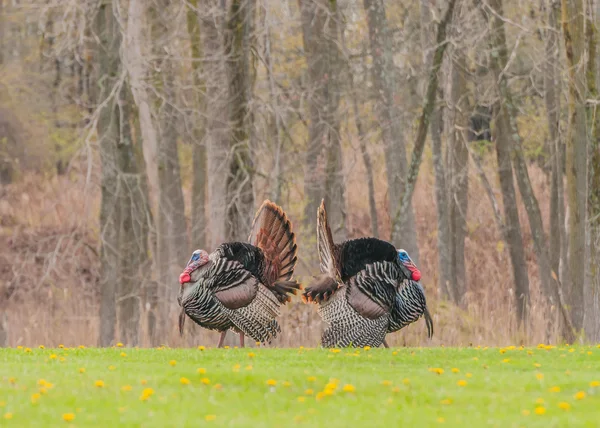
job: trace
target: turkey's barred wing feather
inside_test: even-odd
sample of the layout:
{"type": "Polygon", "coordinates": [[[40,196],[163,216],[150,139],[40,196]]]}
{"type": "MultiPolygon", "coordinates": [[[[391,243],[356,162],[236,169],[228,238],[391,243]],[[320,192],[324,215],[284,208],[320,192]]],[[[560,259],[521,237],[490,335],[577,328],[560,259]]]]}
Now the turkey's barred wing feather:
{"type": "Polygon", "coordinates": [[[264,262],[262,277],[265,281],[265,286],[270,286],[279,281],[288,281],[292,277],[297,258],[297,248],[295,236],[292,230],[292,225],[282,208],[269,200],[265,200],[257,212],[252,227],[250,235],[248,239],[251,244],[259,248],[262,252],[264,256],[264,262]]]}
{"type": "Polygon", "coordinates": [[[400,273],[398,268],[394,263],[384,262],[377,262],[368,265],[355,276],[350,281],[348,285],[348,299],[350,304],[354,309],[365,317],[373,319],[390,312],[395,303],[398,280],[400,273]]]}
{"type": "Polygon", "coordinates": [[[211,258],[217,263],[220,259],[224,259],[241,264],[246,270],[256,277],[260,277],[260,276],[264,262],[264,257],[262,251],[257,247],[249,243],[237,242],[232,242],[219,245],[215,251],[211,254],[211,258]]]}
{"type": "Polygon", "coordinates": [[[258,287],[258,281],[243,265],[238,262],[225,259],[218,259],[214,266],[211,277],[206,280],[206,287],[213,291],[215,298],[225,307],[229,309],[238,309],[247,306],[254,300],[257,295],[258,287]]]}
{"type": "Polygon", "coordinates": [[[329,324],[323,333],[321,343],[323,347],[346,347],[350,346],[359,347],[369,346],[373,347],[377,347],[381,345],[387,332],[388,320],[388,315],[386,314],[374,319],[364,317],[351,307],[346,298],[345,290],[340,289],[332,298],[321,304],[318,311],[323,320],[329,324]]]}
{"type": "Polygon", "coordinates": [[[320,263],[320,268],[321,272],[327,274],[338,281],[340,277],[340,267],[336,255],[338,251],[334,243],[330,227],[328,226],[327,216],[324,199],[323,199],[317,213],[317,247],[320,263]]]}

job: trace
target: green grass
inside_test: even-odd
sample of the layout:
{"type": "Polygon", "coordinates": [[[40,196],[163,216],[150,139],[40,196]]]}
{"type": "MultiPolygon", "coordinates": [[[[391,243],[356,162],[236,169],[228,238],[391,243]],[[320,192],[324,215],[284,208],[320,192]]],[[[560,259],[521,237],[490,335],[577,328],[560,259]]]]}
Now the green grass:
{"type": "Polygon", "coordinates": [[[600,350],[596,347],[510,348],[411,348],[331,351],[319,349],[142,349],[120,348],[96,349],[0,349],[0,426],[63,426],[63,414],[72,413],[75,417],[71,424],[79,426],[235,426],[254,427],[321,426],[325,427],[368,426],[485,426],[598,426],[600,418],[600,388],[592,382],[600,380],[600,350]],[[141,399],[144,388],[152,388],[153,394],[146,400],[141,399]],[[536,414],[536,408],[545,408],[544,415],[536,414]],[[559,408],[560,402],[568,404],[569,410],[559,408]],[[443,368],[443,374],[434,373],[433,368],[443,368]],[[327,390],[328,383],[331,395],[317,393],[327,390]],[[211,380],[209,385],[203,384],[201,378],[211,380]],[[95,386],[96,381],[103,381],[104,387],[95,386]],[[181,378],[189,379],[189,384],[182,383],[181,378]],[[560,391],[552,392],[551,387],[559,387],[560,391]],[[576,393],[586,396],[577,400],[576,393]]]}

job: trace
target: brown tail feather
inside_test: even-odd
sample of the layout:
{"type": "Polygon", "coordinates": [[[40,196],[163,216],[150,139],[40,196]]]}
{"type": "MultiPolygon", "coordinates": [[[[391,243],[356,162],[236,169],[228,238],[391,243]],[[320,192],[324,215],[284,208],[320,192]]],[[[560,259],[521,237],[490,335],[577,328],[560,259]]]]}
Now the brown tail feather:
{"type": "Polygon", "coordinates": [[[320,276],[309,286],[306,289],[302,296],[303,301],[306,303],[313,303],[311,302],[319,303],[328,300],[339,287],[339,283],[335,279],[330,276],[325,274],[320,276]]]}
{"type": "Polygon", "coordinates": [[[335,246],[330,228],[328,224],[325,206],[325,200],[323,199],[317,213],[317,246],[320,262],[320,268],[322,273],[326,273],[338,280],[340,277],[339,268],[335,259],[335,246]]]}
{"type": "Polygon", "coordinates": [[[269,284],[264,284],[272,288],[277,282],[290,280],[292,276],[297,259],[297,246],[295,240],[295,235],[292,230],[292,225],[282,208],[269,200],[265,200],[257,212],[253,224],[249,238],[249,242],[262,250],[266,260],[265,273],[265,277],[269,279],[269,284]]]}
{"type": "Polygon", "coordinates": [[[297,295],[298,290],[302,290],[302,285],[295,280],[291,280],[287,281],[277,281],[271,288],[271,289],[281,304],[285,304],[291,300],[291,295],[297,295]]]}

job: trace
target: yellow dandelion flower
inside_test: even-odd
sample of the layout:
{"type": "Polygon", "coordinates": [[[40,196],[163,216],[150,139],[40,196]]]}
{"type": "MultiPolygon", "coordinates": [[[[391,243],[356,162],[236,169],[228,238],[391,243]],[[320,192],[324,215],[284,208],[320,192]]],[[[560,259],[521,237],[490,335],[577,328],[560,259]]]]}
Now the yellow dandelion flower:
{"type": "Polygon", "coordinates": [[[320,400],[325,397],[325,393],[323,392],[318,392],[316,396],[316,400],[320,400]]]}
{"type": "Polygon", "coordinates": [[[311,376],[307,378],[307,381],[312,382],[316,381],[316,377],[315,376],[311,376]]]}
{"type": "Polygon", "coordinates": [[[177,364],[176,360],[170,360],[169,363],[171,366],[175,366],[177,364]]]}
{"type": "Polygon", "coordinates": [[[239,365],[241,364],[238,364],[234,365],[232,369],[234,372],[238,372],[241,366],[239,365]]]}
{"type": "Polygon", "coordinates": [[[454,373],[458,373],[461,371],[457,368],[453,368],[450,370],[454,373]]]}
{"type": "Polygon", "coordinates": [[[502,349],[499,350],[500,354],[504,354],[506,351],[506,350],[502,348],[502,349]]]}
{"type": "Polygon", "coordinates": [[[20,350],[23,349],[23,346],[19,345],[15,348],[20,350]]]}
{"type": "Polygon", "coordinates": [[[141,386],[142,385],[146,385],[147,384],[147,380],[143,379],[140,381],[141,386]]]}
{"type": "Polygon", "coordinates": [[[141,401],[145,401],[149,399],[154,393],[154,390],[151,388],[145,388],[142,392],[140,399],[141,401]]]}
{"type": "Polygon", "coordinates": [[[250,371],[254,368],[253,367],[252,365],[249,365],[245,367],[245,370],[250,371]]]}
{"type": "Polygon", "coordinates": [[[388,380],[383,380],[382,382],[381,380],[381,385],[386,386],[391,386],[392,384],[392,382],[388,380]]]}
{"type": "Polygon", "coordinates": [[[16,378],[12,377],[9,378],[9,383],[14,384],[16,383],[16,378]]]}
{"type": "Polygon", "coordinates": [[[403,384],[408,385],[410,384],[410,379],[406,378],[402,380],[403,384]]]}
{"type": "Polygon", "coordinates": [[[124,352],[121,352],[120,355],[121,357],[125,357],[128,355],[124,352]]]}
{"type": "Polygon", "coordinates": [[[503,363],[507,363],[510,362],[510,359],[508,358],[502,360],[503,363]]]}
{"type": "Polygon", "coordinates": [[[566,411],[570,410],[571,406],[568,402],[559,402],[558,405],[559,408],[566,411]]]}
{"type": "Polygon", "coordinates": [[[78,348],[81,349],[85,349],[85,346],[83,345],[79,345],[78,348]]]}
{"type": "Polygon", "coordinates": [[[466,373],[466,377],[469,378],[471,378],[473,376],[472,373],[466,373]]]}
{"type": "Polygon", "coordinates": [[[541,366],[541,364],[537,363],[532,364],[535,366],[533,367],[540,368],[541,366]]]}
{"type": "Polygon", "coordinates": [[[189,379],[184,377],[181,377],[180,379],[180,383],[184,385],[189,385],[191,383],[189,379]]]}
{"type": "Polygon", "coordinates": [[[270,379],[266,381],[267,385],[271,386],[275,386],[277,383],[277,381],[273,379],[270,379]]]}
{"type": "Polygon", "coordinates": [[[230,346],[226,346],[228,345],[224,346],[224,349],[230,349],[230,346]]]}
{"type": "Polygon", "coordinates": [[[250,352],[247,354],[249,358],[254,358],[255,356],[256,355],[252,352],[250,352]]]}
{"type": "Polygon", "coordinates": [[[109,370],[113,371],[117,368],[113,365],[110,365],[108,368],[109,370]]]}
{"type": "Polygon", "coordinates": [[[130,385],[125,385],[121,387],[121,390],[125,392],[131,391],[132,390],[132,386],[130,385]]]}
{"type": "Polygon", "coordinates": [[[549,389],[549,392],[556,393],[560,392],[560,390],[561,390],[559,386],[554,386],[549,389]]]}
{"type": "Polygon", "coordinates": [[[573,348],[569,349],[569,353],[573,353],[575,350],[576,349],[573,348]]]}
{"type": "Polygon", "coordinates": [[[63,344],[59,344],[58,347],[58,348],[63,349],[65,348],[63,344]]]}
{"type": "Polygon", "coordinates": [[[399,353],[397,351],[393,351],[392,354],[394,356],[395,356],[399,353]]]}
{"type": "Polygon", "coordinates": [[[209,379],[205,377],[206,378],[202,378],[201,381],[201,383],[205,385],[209,385],[210,383],[210,379],[209,379]]]}
{"type": "Polygon", "coordinates": [[[206,369],[204,368],[198,368],[197,371],[198,374],[204,374],[206,373],[206,369]]]}
{"type": "Polygon", "coordinates": [[[576,393],[574,397],[577,400],[581,400],[585,398],[586,397],[586,393],[584,391],[580,391],[576,393]]]}
{"type": "Polygon", "coordinates": [[[61,356],[60,358],[59,356],[59,361],[62,362],[66,361],[66,358],[61,356]]]}
{"type": "Polygon", "coordinates": [[[214,421],[216,419],[216,415],[212,415],[212,414],[210,415],[206,415],[205,418],[206,421],[214,421]]]}
{"type": "Polygon", "coordinates": [[[438,417],[437,420],[438,423],[445,423],[445,419],[442,417],[438,417]]]}
{"type": "Polygon", "coordinates": [[[222,385],[218,383],[214,385],[213,388],[217,390],[218,390],[222,389],[222,385]]]}
{"type": "Polygon", "coordinates": [[[527,352],[528,355],[533,355],[533,351],[529,350],[527,352]]]}
{"type": "Polygon", "coordinates": [[[437,374],[440,375],[444,373],[444,370],[441,368],[429,368],[429,371],[437,374]]]}
{"type": "Polygon", "coordinates": [[[99,388],[101,388],[105,386],[104,382],[102,380],[98,380],[95,382],[95,386],[99,388]]]}
{"type": "Polygon", "coordinates": [[[333,390],[333,391],[337,389],[337,384],[332,382],[331,382],[327,384],[326,384],[324,388],[326,390],[333,390]]]}
{"type": "Polygon", "coordinates": [[[291,386],[291,382],[288,381],[284,381],[283,384],[284,387],[289,387],[291,386]]]}
{"type": "Polygon", "coordinates": [[[67,421],[65,422],[70,422],[74,420],[75,418],[75,414],[71,413],[66,413],[62,415],[63,420],[67,421]]]}
{"type": "Polygon", "coordinates": [[[33,352],[32,351],[30,347],[29,349],[28,347],[24,349],[24,352],[29,353],[33,352]]]}
{"type": "Polygon", "coordinates": [[[123,343],[119,342],[115,345],[118,347],[123,347],[124,346],[123,343]]]}
{"type": "Polygon", "coordinates": [[[298,398],[297,396],[297,401],[300,402],[305,402],[305,397],[303,396],[299,396],[298,398]]]}
{"type": "Polygon", "coordinates": [[[535,413],[538,415],[544,415],[546,412],[545,406],[544,408],[543,406],[539,406],[535,408],[535,413]]]}
{"type": "Polygon", "coordinates": [[[314,393],[313,389],[306,389],[304,393],[306,394],[304,395],[313,395],[314,393]]]}
{"type": "Polygon", "coordinates": [[[530,415],[530,411],[526,409],[525,409],[521,411],[522,415],[526,416],[530,415]]]}
{"type": "Polygon", "coordinates": [[[593,388],[600,387],[600,381],[591,381],[589,385],[593,388]]]}
{"type": "Polygon", "coordinates": [[[593,354],[592,351],[588,351],[587,354],[588,355],[592,355],[593,354]]]}
{"type": "Polygon", "coordinates": [[[0,401],[0,407],[4,407],[6,406],[6,402],[2,401],[0,401]]]}
{"type": "Polygon", "coordinates": [[[51,359],[57,359],[57,355],[56,354],[52,354],[48,357],[51,359]]]}
{"type": "Polygon", "coordinates": [[[13,414],[9,412],[10,413],[5,413],[3,417],[5,418],[3,419],[9,420],[13,418],[13,414]]]}
{"type": "Polygon", "coordinates": [[[330,349],[330,352],[333,353],[338,353],[342,351],[339,349],[330,349]]]}
{"type": "Polygon", "coordinates": [[[467,385],[467,381],[463,380],[459,380],[457,383],[457,385],[463,387],[467,385]]]}
{"type": "Polygon", "coordinates": [[[570,375],[571,374],[570,370],[566,370],[565,373],[566,375],[570,375]]]}
{"type": "Polygon", "coordinates": [[[31,397],[31,401],[33,404],[37,403],[37,402],[41,397],[42,396],[38,393],[33,393],[31,397]]]}
{"type": "Polygon", "coordinates": [[[473,357],[473,361],[478,361],[478,357],[473,357]]]}
{"type": "Polygon", "coordinates": [[[363,348],[365,351],[368,351],[372,348],[370,346],[366,346],[363,348]]]}
{"type": "Polygon", "coordinates": [[[205,347],[203,346],[198,346],[197,349],[201,351],[204,351],[205,349],[205,347]]]}
{"type": "Polygon", "coordinates": [[[448,405],[452,404],[452,400],[448,398],[449,399],[444,399],[439,402],[443,405],[448,405]]]}
{"type": "Polygon", "coordinates": [[[544,379],[544,374],[542,373],[536,373],[536,378],[541,381],[542,380],[544,379]]]}
{"type": "Polygon", "coordinates": [[[351,393],[355,392],[355,387],[351,384],[345,384],[342,389],[344,392],[351,393]]]}
{"type": "Polygon", "coordinates": [[[509,346],[505,349],[510,350],[514,350],[517,348],[513,345],[509,346]]]}
{"type": "Polygon", "coordinates": [[[45,346],[43,345],[39,345],[39,349],[45,349],[45,346]]]}
{"type": "Polygon", "coordinates": [[[47,389],[44,387],[43,387],[39,388],[40,395],[41,394],[45,394],[43,395],[47,394],[47,389]]]}

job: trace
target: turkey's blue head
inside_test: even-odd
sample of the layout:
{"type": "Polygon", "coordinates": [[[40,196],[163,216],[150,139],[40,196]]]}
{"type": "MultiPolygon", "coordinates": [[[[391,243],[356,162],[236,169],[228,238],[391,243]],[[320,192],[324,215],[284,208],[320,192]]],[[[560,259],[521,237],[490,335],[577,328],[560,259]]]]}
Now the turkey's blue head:
{"type": "Polygon", "coordinates": [[[204,250],[199,249],[194,251],[182,274],[180,275],[179,280],[180,284],[183,285],[190,282],[196,282],[193,278],[195,272],[200,268],[208,263],[209,259],[209,254],[204,250]]]}
{"type": "Polygon", "coordinates": [[[419,281],[421,278],[421,273],[420,271],[413,262],[406,251],[402,249],[398,249],[398,258],[402,266],[404,266],[408,271],[409,276],[408,279],[412,279],[414,281],[419,281]]]}

